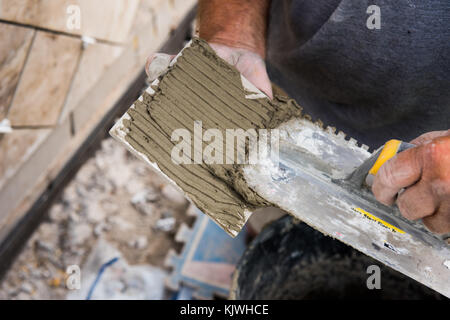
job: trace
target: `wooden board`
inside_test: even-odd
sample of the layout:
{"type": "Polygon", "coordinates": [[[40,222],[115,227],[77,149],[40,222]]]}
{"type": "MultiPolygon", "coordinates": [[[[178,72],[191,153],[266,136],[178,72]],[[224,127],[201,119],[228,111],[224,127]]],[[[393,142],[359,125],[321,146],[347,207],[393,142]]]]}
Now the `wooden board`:
{"type": "Polygon", "coordinates": [[[39,27],[72,34],[88,36],[94,38],[116,42],[125,42],[132,23],[140,0],[56,0],[58,1],[50,0],[39,1],[33,0],[0,0],[0,19],[13,22],[39,27]],[[75,5],[79,7],[80,11],[80,29],[73,29],[68,27],[68,20],[72,18],[72,13],[67,11],[70,5],[75,5]]]}
{"type": "Polygon", "coordinates": [[[34,32],[34,30],[2,23],[0,23],[0,121],[5,117],[13,97],[31,43],[34,32]]]}
{"type": "Polygon", "coordinates": [[[28,60],[26,64],[13,101],[8,116],[13,126],[52,126],[56,124],[58,118],[65,99],[76,68],[81,50],[81,40],[71,37],[38,31],[34,40],[28,60]]]}

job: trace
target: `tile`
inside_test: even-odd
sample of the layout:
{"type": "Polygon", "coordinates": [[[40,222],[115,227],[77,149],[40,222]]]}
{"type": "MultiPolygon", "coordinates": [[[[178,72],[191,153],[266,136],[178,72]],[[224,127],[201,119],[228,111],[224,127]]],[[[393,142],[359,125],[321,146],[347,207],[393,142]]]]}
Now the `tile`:
{"type": "Polygon", "coordinates": [[[61,118],[61,120],[64,120],[70,112],[75,109],[79,102],[83,99],[99,80],[107,68],[110,67],[123,51],[123,47],[106,44],[96,43],[88,46],[83,50],[80,62],[66,101],[61,118]]]}
{"type": "Polygon", "coordinates": [[[0,133],[0,189],[7,180],[11,178],[18,169],[40,145],[43,140],[48,136],[50,129],[25,129],[23,130],[15,130],[11,133],[2,135],[0,133]]]}
{"type": "Polygon", "coordinates": [[[56,124],[58,118],[65,99],[76,68],[81,50],[81,40],[76,38],[39,31],[32,45],[29,57],[25,67],[9,112],[8,117],[13,126],[51,126],[56,124]]]}
{"type": "Polygon", "coordinates": [[[139,4],[139,0],[64,0],[52,1],[48,0],[44,1],[28,0],[0,0],[0,19],[44,28],[74,34],[87,36],[99,39],[117,42],[125,42],[139,4]],[[69,5],[77,5],[80,10],[80,29],[69,28],[70,24],[74,17],[72,12],[68,11],[69,5]]]}
{"type": "Polygon", "coordinates": [[[33,29],[16,26],[3,23],[0,23],[0,121],[4,118],[12,100],[20,75],[22,69],[24,65],[26,58],[32,39],[34,31],[33,29]]]}

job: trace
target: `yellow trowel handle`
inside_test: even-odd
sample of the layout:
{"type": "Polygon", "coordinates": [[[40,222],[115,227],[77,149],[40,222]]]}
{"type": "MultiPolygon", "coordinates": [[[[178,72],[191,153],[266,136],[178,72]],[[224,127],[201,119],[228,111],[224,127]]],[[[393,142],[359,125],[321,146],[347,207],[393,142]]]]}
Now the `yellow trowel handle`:
{"type": "Polygon", "coordinates": [[[384,163],[393,157],[398,153],[414,147],[416,145],[393,139],[388,141],[380,148],[370,157],[374,163],[368,172],[365,182],[370,186],[372,185],[373,179],[376,175],[379,170],[384,163]]]}
{"type": "Polygon", "coordinates": [[[415,145],[398,140],[391,140],[386,142],[383,146],[376,151],[366,160],[353,172],[344,180],[346,183],[359,188],[363,186],[364,182],[371,187],[374,178],[378,171],[384,163],[393,157],[398,153],[411,148],[415,147],[415,145]]]}
{"type": "Polygon", "coordinates": [[[416,146],[415,145],[398,140],[392,139],[385,143],[386,144],[376,152],[378,155],[374,164],[370,170],[369,169],[369,174],[376,175],[381,166],[387,161],[393,157],[398,153],[411,148],[416,146]]]}

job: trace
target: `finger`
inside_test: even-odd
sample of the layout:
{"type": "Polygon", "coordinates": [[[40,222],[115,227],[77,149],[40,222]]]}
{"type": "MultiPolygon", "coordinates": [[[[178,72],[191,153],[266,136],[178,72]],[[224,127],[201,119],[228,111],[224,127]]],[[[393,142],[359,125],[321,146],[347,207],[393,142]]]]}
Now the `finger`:
{"type": "Polygon", "coordinates": [[[374,179],[372,190],[377,200],[386,205],[391,205],[394,203],[397,193],[403,188],[409,187],[419,180],[421,176],[421,169],[422,165],[419,157],[420,157],[421,148],[420,147],[409,149],[398,154],[382,165],[374,179]]]}
{"type": "Polygon", "coordinates": [[[253,55],[241,56],[236,64],[236,68],[241,72],[244,77],[248,80],[257,88],[267,95],[271,99],[273,99],[272,85],[268,76],[264,60],[255,54],[253,55]]]}
{"type": "Polygon", "coordinates": [[[161,74],[165,73],[175,55],[171,55],[160,53],[155,53],[147,58],[145,69],[146,72],[150,80],[151,81],[152,81],[158,78],[161,74]]]}
{"type": "Polygon", "coordinates": [[[271,99],[273,99],[272,85],[266,71],[265,66],[264,69],[259,69],[255,70],[252,74],[248,76],[248,80],[253,83],[256,87],[264,93],[271,99]]]}
{"type": "Polygon", "coordinates": [[[417,138],[412,140],[410,143],[418,145],[421,145],[427,143],[436,138],[444,136],[450,135],[450,130],[444,130],[442,131],[434,131],[423,134],[417,138]]]}
{"type": "Polygon", "coordinates": [[[438,207],[438,201],[432,191],[431,186],[428,182],[422,180],[414,185],[408,188],[402,193],[398,196],[397,203],[400,211],[404,217],[410,220],[415,220],[429,216],[433,215],[436,211],[438,207]]]}
{"type": "Polygon", "coordinates": [[[450,203],[449,202],[445,203],[442,203],[437,212],[431,216],[423,218],[423,222],[426,227],[431,231],[435,233],[441,234],[450,233],[450,203]]]}

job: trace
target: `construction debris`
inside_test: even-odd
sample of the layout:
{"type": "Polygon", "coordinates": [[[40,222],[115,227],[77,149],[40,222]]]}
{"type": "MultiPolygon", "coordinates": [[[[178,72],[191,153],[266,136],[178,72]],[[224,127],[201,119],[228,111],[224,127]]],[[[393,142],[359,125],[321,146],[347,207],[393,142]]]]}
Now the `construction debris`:
{"type": "Polygon", "coordinates": [[[147,300],[164,299],[164,280],[167,275],[164,270],[148,265],[144,265],[130,266],[119,251],[111,244],[101,239],[92,250],[83,268],[83,275],[81,283],[80,290],[74,290],[69,293],[67,298],[71,300],[82,300],[86,299],[90,300],[143,299],[147,300]]]}
{"type": "Polygon", "coordinates": [[[208,217],[193,206],[191,207],[192,215],[198,216],[192,229],[185,225],[181,225],[176,235],[175,239],[179,242],[184,243],[184,247],[180,254],[175,253],[173,250],[169,251],[166,261],[166,265],[172,268],[173,270],[167,282],[168,287],[178,292],[176,299],[211,299],[215,297],[227,298],[232,284],[232,277],[235,267],[246,248],[246,243],[247,233],[244,229],[236,238],[232,238],[208,217]]]}
{"type": "Polygon", "coordinates": [[[187,203],[182,194],[175,189],[167,188],[167,182],[111,139],[105,139],[96,154],[83,165],[71,183],[65,188],[60,198],[48,211],[48,218],[43,222],[32,236],[0,284],[0,299],[65,299],[68,293],[70,297],[87,298],[68,289],[66,285],[66,268],[74,264],[81,268],[82,278],[96,272],[84,268],[94,248],[101,240],[119,252],[122,258],[116,264],[126,271],[125,282],[129,287],[121,297],[115,289],[107,286],[94,292],[93,298],[105,297],[108,291],[111,297],[134,298],[156,298],[161,297],[160,279],[163,274],[159,268],[164,266],[164,260],[168,251],[175,246],[173,231],[178,225],[191,219],[186,213],[187,203]],[[141,291],[143,283],[138,285],[139,281],[144,281],[148,284],[151,278],[156,291],[141,291]]]}
{"type": "Polygon", "coordinates": [[[175,226],[175,218],[173,217],[171,212],[164,212],[163,215],[163,217],[159,220],[157,222],[154,229],[163,231],[168,232],[173,230],[175,226]]]}

